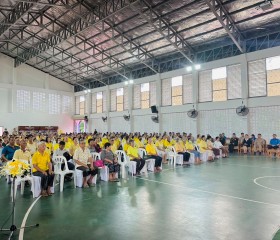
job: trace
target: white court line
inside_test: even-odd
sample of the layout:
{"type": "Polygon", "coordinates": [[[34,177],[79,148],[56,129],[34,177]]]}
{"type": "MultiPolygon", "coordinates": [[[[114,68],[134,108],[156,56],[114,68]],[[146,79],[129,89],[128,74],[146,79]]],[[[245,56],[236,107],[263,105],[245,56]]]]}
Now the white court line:
{"type": "Polygon", "coordinates": [[[209,191],[199,189],[188,187],[178,185],[164,182],[153,180],[148,179],[139,177],[137,178],[139,179],[156,183],[158,183],[162,184],[179,188],[187,189],[196,191],[210,194],[224,197],[236,199],[244,201],[246,201],[261,204],[267,205],[280,207],[280,205],[278,204],[269,203],[260,201],[238,197],[224,194],[217,193],[209,191]]]}
{"type": "MultiPolygon", "coordinates": [[[[23,240],[24,232],[24,228],[28,217],[32,209],[37,202],[41,197],[41,194],[32,204],[27,211],[23,219],[20,230],[19,236],[19,240],[23,240]]],[[[58,185],[60,183],[56,183],[54,187],[58,185]]]]}
{"type": "Polygon", "coordinates": [[[20,230],[19,236],[19,240],[23,240],[24,230],[25,225],[30,212],[31,212],[32,209],[37,202],[41,197],[41,194],[32,204],[27,211],[23,219],[20,230]]]}
{"type": "Polygon", "coordinates": [[[279,178],[280,176],[262,176],[264,177],[259,177],[254,179],[254,183],[259,186],[273,191],[280,192],[280,190],[275,189],[267,187],[258,183],[257,181],[258,179],[269,178],[279,178]]]}

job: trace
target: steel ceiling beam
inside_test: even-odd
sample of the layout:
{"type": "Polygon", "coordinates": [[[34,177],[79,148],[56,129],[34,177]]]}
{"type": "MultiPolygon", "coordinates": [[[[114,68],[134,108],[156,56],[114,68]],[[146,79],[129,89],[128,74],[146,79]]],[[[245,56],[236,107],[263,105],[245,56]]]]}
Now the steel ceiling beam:
{"type": "Polygon", "coordinates": [[[15,24],[30,10],[31,10],[33,6],[33,2],[37,2],[39,0],[33,0],[28,3],[22,2],[17,3],[15,7],[14,8],[1,23],[0,33],[0,37],[4,34],[15,24]]]}
{"type": "Polygon", "coordinates": [[[245,51],[243,41],[244,43],[243,37],[229,13],[223,4],[221,0],[204,0],[205,2],[211,10],[225,30],[234,43],[243,54],[245,51]]]}
{"type": "MultiPolygon", "coordinates": [[[[32,48],[20,54],[20,58],[16,58],[16,67],[23,63],[36,56],[63,42],[72,37],[76,40],[84,40],[77,36],[79,34],[100,22],[104,20],[129,6],[133,2],[137,0],[113,0],[111,1],[105,2],[97,7],[92,11],[96,11],[94,15],[91,11],[91,13],[87,14],[82,18],[80,18],[76,21],[74,23],[70,24],[60,31],[51,37],[43,41],[36,45],[36,48],[32,48]],[[22,59],[26,59],[23,62],[22,59]]],[[[128,77],[113,68],[125,67],[126,66],[116,59],[113,58],[108,54],[104,51],[97,48],[92,44],[89,49],[84,49],[87,51],[92,51],[94,56],[96,54],[101,55],[101,62],[105,65],[112,69],[113,71],[118,73],[127,79],[128,77]],[[105,61],[105,57],[107,58],[105,61]]]]}
{"type": "Polygon", "coordinates": [[[138,14],[152,26],[179,52],[191,63],[193,63],[193,57],[194,53],[192,47],[184,40],[182,36],[179,35],[175,29],[152,8],[146,1],[147,0],[140,0],[138,6],[135,6],[135,4],[132,4],[131,7],[134,11],[138,12],[138,14]]]}

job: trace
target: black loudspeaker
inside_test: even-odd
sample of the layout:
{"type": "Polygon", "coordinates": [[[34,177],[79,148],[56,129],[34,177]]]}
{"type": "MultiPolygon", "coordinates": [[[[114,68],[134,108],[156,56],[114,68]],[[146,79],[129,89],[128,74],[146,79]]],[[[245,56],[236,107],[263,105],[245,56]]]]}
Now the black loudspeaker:
{"type": "Polygon", "coordinates": [[[155,106],[151,106],[151,109],[152,113],[158,113],[157,107],[154,105],[155,106]]]}

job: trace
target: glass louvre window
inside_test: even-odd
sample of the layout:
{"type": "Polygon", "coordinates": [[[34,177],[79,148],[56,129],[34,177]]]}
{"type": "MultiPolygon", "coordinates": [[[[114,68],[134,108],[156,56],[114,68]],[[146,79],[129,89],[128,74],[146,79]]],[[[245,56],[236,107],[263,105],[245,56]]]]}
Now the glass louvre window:
{"type": "Polygon", "coordinates": [[[56,94],[49,94],[49,114],[59,114],[60,112],[60,108],[61,104],[60,95],[56,94]]]}
{"type": "Polygon", "coordinates": [[[96,112],[98,113],[102,113],[103,111],[103,94],[102,92],[98,92],[96,95],[96,112]]]}
{"type": "Polygon", "coordinates": [[[80,96],[79,103],[79,113],[80,115],[84,115],[85,113],[85,97],[84,96],[80,96]]]}
{"type": "Polygon", "coordinates": [[[117,89],[116,97],[117,99],[116,103],[117,107],[117,111],[123,111],[124,109],[124,96],[123,98],[124,93],[123,88],[118,88],[120,89],[117,89]]]}
{"type": "Polygon", "coordinates": [[[279,96],[280,94],[280,56],[276,56],[276,57],[267,58],[266,61],[267,80],[267,96],[279,96]]]}
{"type": "Polygon", "coordinates": [[[182,76],[176,76],[178,77],[173,77],[171,82],[172,90],[172,105],[182,105],[183,101],[182,92],[182,76]]]}
{"type": "Polygon", "coordinates": [[[24,112],[30,110],[30,104],[31,100],[30,91],[21,90],[17,90],[17,102],[16,100],[17,107],[17,111],[20,112],[24,112]]]}
{"type": "Polygon", "coordinates": [[[45,106],[46,102],[46,94],[41,92],[33,92],[33,110],[36,111],[44,111],[45,106]]]}
{"type": "Polygon", "coordinates": [[[150,84],[148,83],[143,83],[145,84],[141,84],[141,108],[144,109],[149,108],[150,106],[150,84]]]}
{"type": "Polygon", "coordinates": [[[227,71],[226,67],[224,67],[220,68],[212,69],[212,81],[213,97],[213,101],[226,101],[227,99],[227,71]]]}

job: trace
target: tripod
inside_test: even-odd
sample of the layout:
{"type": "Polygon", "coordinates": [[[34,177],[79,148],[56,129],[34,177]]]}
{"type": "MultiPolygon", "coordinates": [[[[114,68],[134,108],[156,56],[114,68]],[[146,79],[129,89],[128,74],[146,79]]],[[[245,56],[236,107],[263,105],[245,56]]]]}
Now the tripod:
{"type": "Polygon", "coordinates": [[[38,223],[33,225],[27,226],[21,228],[17,228],[17,226],[15,224],[15,193],[16,189],[15,182],[16,177],[13,177],[13,181],[12,198],[13,202],[12,209],[12,224],[9,229],[0,229],[0,231],[10,231],[10,234],[8,240],[12,239],[12,237],[15,231],[19,230],[20,229],[30,228],[35,227],[39,227],[39,224],[38,223]]]}

